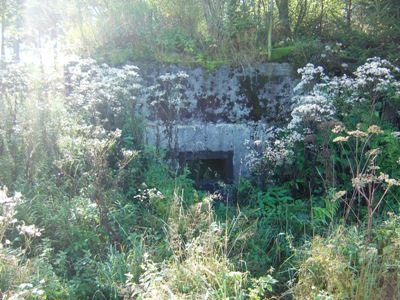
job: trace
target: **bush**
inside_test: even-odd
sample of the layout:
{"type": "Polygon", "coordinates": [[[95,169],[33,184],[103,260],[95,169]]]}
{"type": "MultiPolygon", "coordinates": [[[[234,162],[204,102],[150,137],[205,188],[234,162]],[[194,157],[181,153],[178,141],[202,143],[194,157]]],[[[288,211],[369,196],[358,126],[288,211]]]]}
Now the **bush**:
{"type": "Polygon", "coordinates": [[[315,299],[323,296],[331,298],[318,298],[319,299],[396,299],[400,296],[399,291],[399,284],[396,278],[400,265],[396,258],[400,254],[399,233],[399,220],[398,216],[391,214],[389,220],[385,221],[375,232],[373,240],[371,244],[365,239],[363,231],[358,231],[357,227],[348,227],[338,226],[334,232],[326,238],[315,237],[300,250],[296,251],[297,280],[292,289],[296,299],[315,299]]]}

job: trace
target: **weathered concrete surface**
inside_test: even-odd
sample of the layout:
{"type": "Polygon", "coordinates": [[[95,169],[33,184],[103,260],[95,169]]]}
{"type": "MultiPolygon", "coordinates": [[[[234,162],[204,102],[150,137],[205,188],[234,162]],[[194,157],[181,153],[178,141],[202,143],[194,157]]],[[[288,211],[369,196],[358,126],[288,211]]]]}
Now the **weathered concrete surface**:
{"type": "Polygon", "coordinates": [[[168,129],[164,126],[149,123],[146,131],[148,144],[157,146],[163,148],[172,148],[176,147],[175,151],[180,152],[204,152],[202,151],[218,152],[222,151],[224,152],[233,151],[233,180],[237,181],[241,177],[250,177],[250,171],[246,160],[251,153],[249,146],[250,140],[264,140],[268,137],[267,130],[267,126],[263,124],[225,124],[227,123],[213,124],[177,125],[173,127],[173,131],[171,135],[172,139],[170,140],[165,133],[168,129]]]}
{"type": "MultiPolygon", "coordinates": [[[[139,65],[140,73],[143,78],[145,86],[158,86],[157,92],[168,91],[163,97],[169,97],[180,96],[179,120],[173,120],[183,124],[191,124],[200,122],[207,123],[242,123],[250,121],[260,121],[273,124],[285,122],[290,112],[290,107],[287,100],[292,98],[294,85],[291,66],[286,63],[265,63],[258,66],[245,68],[225,66],[219,68],[212,72],[199,67],[194,67],[171,65],[139,65]],[[160,80],[160,75],[180,73],[185,72],[189,77],[179,81],[180,91],[173,90],[170,83],[160,80]]],[[[162,110],[154,111],[154,100],[159,100],[160,95],[156,96],[152,88],[138,100],[137,110],[149,120],[154,121],[158,120],[169,121],[162,110]]],[[[163,99],[168,102],[172,99],[163,99]]]]}
{"type": "Polygon", "coordinates": [[[144,118],[146,123],[146,136],[148,144],[168,149],[173,153],[209,151],[213,152],[226,151],[233,151],[233,170],[234,180],[238,180],[242,176],[247,178],[250,174],[249,166],[246,161],[250,152],[246,141],[264,140],[268,138],[267,129],[287,122],[290,115],[292,92],[295,85],[290,64],[267,63],[253,68],[234,68],[227,66],[218,68],[213,73],[198,67],[192,68],[186,66],[166,65],[155,65],[139,66],[144,86],[151,87],[138,98],[136,110],[140,116],[144,118]],[[178,77],[172,75],[184,71],[188,76],[178,77]]]}

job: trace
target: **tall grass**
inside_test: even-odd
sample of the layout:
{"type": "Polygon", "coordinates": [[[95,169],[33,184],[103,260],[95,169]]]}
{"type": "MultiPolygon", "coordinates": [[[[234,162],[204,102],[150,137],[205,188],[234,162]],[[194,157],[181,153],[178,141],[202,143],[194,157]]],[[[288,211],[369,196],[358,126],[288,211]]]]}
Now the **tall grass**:
{"type": "Polygon", "coordinates": [[[383,223],[375,233],[373,245],[368,243],[369,238],[365,236],[364,231],[360,231],[355,227],[337,226],[335,231],[325,238],[315,236],[312,240],[296,253],[298,261],[297,267],[297,281],[292,289],[295,299],[350,299],[355,300],[400,299],[400,288],[397,278],[400,267],[398,258],[400,253],[399,232],[398,223],[390,220],[383,223]]]}
{"type": "Polygon", "coordinates": [[[205,197],[202,201],[187,207],[182,195],[175,192],[173,202],[170,208],[169,217],[165,224],[164,230],[171,253],[171,257],[160,262],[155,262],[152,258],[150,249],[143,255],[142,272],[137,282],[133,274],[127,273],[128,279],[123,290],[125,299],[245,299],[251,291],[254,299],[258,299],[258,294],[263,294],[266,287],[271,288],[275,282],[272,278],[264,279],[264,286],[258,282],[252,283],[250,274],[246,271],[239,271],[230,260],[230,255],[235,244],[249,234],[250,229],[243,228],[239,230],[241,215],[232,220],[228,220],[223,224],[215,221],[211,197],[205,197]]]}

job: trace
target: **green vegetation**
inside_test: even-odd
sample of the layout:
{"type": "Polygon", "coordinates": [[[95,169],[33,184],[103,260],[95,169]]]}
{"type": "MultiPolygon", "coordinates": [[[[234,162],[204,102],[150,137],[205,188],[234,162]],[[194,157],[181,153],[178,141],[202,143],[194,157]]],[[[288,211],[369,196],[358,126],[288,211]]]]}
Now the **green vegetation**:
{"type": "Polygon", "coordinates": [[[153,0],[113,0],[108,2],[91,0],[79,1],[51,0],[6,0],[1,3],[2,57],[13,54],[18,60],[24,45],[36,49],[39,56],[45,57],[40,50],[48,43],[53,48],[55,61],[59,59],[58,54],[64,51],[84,57],[91,57],[114,66],[122,65],[128,62],[151,60],[172,63],[186,62],[212,67],[215,62],[225,62],[238,65],[255,64],[261,61],[290,61],[299,68],[309,62],[319,65],[323,59],[325,68],[337,72],[337,59],[322,58],[321,54],[327,44],[334,48],[337,42],[342,44],[341,49],[335,54],[337,58],[354,68],[363,63],[368,58],[376,56],[388,59],[397,65],[399,61],[398,46],[400,40],[399,3],[395,0],[368,1],[362,0],[336,0],[332,1],[300,0],[273,0],[269,1],[255,0],[244,1],[232,0],[173,0],[169,1],[153,0]],[[271,49],[271,57],[267,56],[271,49]]]}
{"type": "MultiPolygon", "coordinates": [[[[399,2],[394,0],[374,1],[280,1],[191,0],[39,1],[5,0],[0,3],[1,48],[0,77],[0,299],[399,299],[400,245],[400,152],[399,129],[400,94],[399,51],[399,2]],[[195,189],[187,169],[181,174],[173,170],[165,152],[146,146],[143,141],[143,124],[135,112],[135,102],[142,90],[140,73],[133,62],[147,60],[171,63],[194,63],[211,71],[224,64],[251,65],[267,60],[268,32],[272,32],[272,61],[288,61],[297,69],[300,77],[292,103],[292,119],[284,126],[273,130],[269,141],[250,141],[249,148],[254,147],[254,157],[245,158],[252,163],[253,177],[228,185],[211,194],[195,189]],[[22,44],[31,49],[39,62],[38,66],[19,63],[25,54],[22,44]],[[67,52],[88,58],[73,58],[61,65],[61,54],[67,52]],[[51,44],[52,63],[46,62],[45,44],[51,44]]],[[[167,95],[160,85],[153,88],[154,105],[164,105],[164,123],[171,134],[181,108],[179,83],[187,74],[163,75],[163,85],[170,87],[167,95]]]]}

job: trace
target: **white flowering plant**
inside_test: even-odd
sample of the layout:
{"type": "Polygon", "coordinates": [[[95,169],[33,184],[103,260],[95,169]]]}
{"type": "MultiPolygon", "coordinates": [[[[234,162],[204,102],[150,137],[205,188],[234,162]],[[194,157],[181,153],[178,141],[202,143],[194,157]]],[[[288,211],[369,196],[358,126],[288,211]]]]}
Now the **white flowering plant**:
{"type": "Polygon", "coordinates": [[[174,168],[178,165],[176,161],[177,155],[177,126],[182,119],[182,115],[191,111],[195,111],[194,103],[190,101],[184,96],[185,82],[189,75],[185,72],[181,71],[177,73],[166,73],[157,77],[156,80],[157,83],[145,89],[138,106],[145,117],[149,120],[155,121],[160,125],[164,125],[164,133],[167,138],[168,146],[167,158],[171,159],[171,164],[174,168]]]}
{"type": "Polygon", "coordinates": [[[70,60],[65,69],[67,96],[67,102],[71,109],[71,112],[79,112],[80,117],[85,116],[87,122],[90,123],[104,126],[108,131],[117,128],[122,128],[123,122],[123,113],[129,113],[132,118],[137,95],[141,87],[140,83],[141,79],[138,73],[138,68],[132,65],[126,65],[121,68],[117,68],[111,67],[106,64],[99,65],[92,59],[84,59],[77,57],[70,60]]]}
{"type": "MultiPolygon", "coordinates": [[[[378,124],[383,125],[387,128],[391,128],[396,125],[399,119],[398,112],[400,108],[400,92],[399,69],[383,58],[374,57],[369,59],[352,74],[344,74],[340,76],[330,77],[326,75],[322,67],[317,67],[310,63],[297,71],[302,76],[300,81],[294,90],[296,95],[291,99],[292,105],[291,118],[283,128],[274,128],[267,134],[269,138],[259,141],[248,142],[252,150],[249,156],[248,163],[259,176],[263,176],[268,179],[285,177],[281,174],[289,171],[291,181],[316,182],[319,176],[323,181],[324,190],[327,191],[336,178],[332,171],[332,163],[335,159],[336,152],[330,142],[332,134],[330,130],[337,124],[344,124],[350,127],[355,127],[359,122],[367,125],[378,124]]],[[[389,155],[395,156],[398,148],[397,143],[393,142],[391,148],[382,150],[389,155]]]]}
{"type": "MultiPolygon", "coordinates": [[[[19,151],[16,146],[23,138],[20,130],[26,125],[30,129],[32,126],[32,120],[27,120],[23,113],[26,109],[27,101],[31,88],[30,89],[31,80],[25,65],[1,62],[0,67],[0,106],[1,110],[0,125],[0,168],[3,170],[0,173],[0,185],[5,185],[10,186],[15,178],[12,174],[14,169],[21,159],[17,160],[16,156],[19,151]]],[[[32,131],[28,134],[32,135],[32,131]]]]}
{"type": "Polygon", "coordinates": [[[142,101],[147,102],[143,107],[149,107],[151,111],[144,112],[148,118],[161,121],[165,125],[177,124],[181,118],[181,114],[186,110],[194,110],[193,103],[185,99],[183,95],[185,87],[184,82],[190,76],[186,73],[182,71],[177,73],[168,73],[158,76],[156,80],[157,82],[155,85],[148,87],[144,93],[142,101]]]}
{"type": "Polygon", "coordinates": [[[16,212],[15,208],[17,204],[18,204],[22,201],[22,197],[21,193],[16,192],[14,196],[8,196],[8,191],[7,187],[0,188],[0,248],[1,250],[5,246],[9,246],[11,242],[8,240],[6,235],[8,231],[12,229],[18,221],[15,217],[16,212]]]}
{"type": "Polygon", "coordinates": [[[353,74],[330,78],[326,83],[326,90],[333,100],[338,112],[338,118],[345,119],[353,122],[352,126],[354,126],[359,122],[370,124],[382,124],[383,122],[396,124],[398,117],[397,111],[400,105],[400,81],[398,80],[400,73],[400,69],[384,59],[377,57],[367,59],[367,62],[359,67],[353,74]]]}
{"type": "Polygon", "coordinates": [[[307,64],[304,68],[300,68],[298,72],[302,77],[300,82],[295,88],[296,95],[293,99],[293,111],[291,123],[299,123],[302,116],[304,121],[306,117],[312,117],[318,122],[325,121],[336,118],[342,121],[351,119],[354,123],[352,125],[362,122],[371,124],[375,121],[393,121],[394,116],[392,110],[396,110],[399,105],[400,93],[399,69],[386,60],[378,57],[374,57],[369,59],[352,74],[344,74],[341,76],[330,77],[325,74],[322,67],[316,67],[312,64],[307,64]]]}
{"type": "Polygon", "coordinates": [[[291,165],[294,161],[296,154],[294,150],[296,143],[303,140],[303,136],[295,131],[291,131],[281,128],[272,128],[267,132],[265,140],[260,140],[258,139],[254,141],[246,140],[245,143],[248,149],[248,153],[246,157],[246,162],[252,170],[254,175],[262,178],[263,183],[273,181],[276,176],[276,171],[279,170],[281,176],[288,165],[291,165]]]}
{"type": "Polygon", "coordinates": [[[345,201],[346,207],[346,212],[345,216],[346,220],[350,212],[355,212],[354,205],[357,199],[362,199],[366,203],[368,218],[368,238],[371,239],[373,224],[373,217],[378,210],[385,199],[389,191],[392,187],[400,185],[400,180],[392,178],[382,170],[378,164],[378,158],[382,152],[373,142],[374,138],[385,133],[378,125],[371,125],[364,131],[359,124],[356,130],[347,130],[344,126],[340,125],[335,127],[332,131],[339,136],[333,139],[333,143],[339,144],[343,155],[347,161],[347,165],[351,174],[351,181],[353,189],[353,193],[349,200],[345,201]]]}
{"type": "Polygon", "coordinates": [[[278,175],[281,179],[285,177],[284,172],[294,173],[291,171],[287,171],[297,160],[299,154],[298,150],[303,147],[303,142],[306,137],[317,133],[317,126],[321,123],[333,120],[336,112],[332,100],[324,93],[321,82],[327,78],[322,67],[316,67],[312,64],[308,64],[303,68],[299,68],[298,73],[302,75],[302,79],[294,89],[297,95],[291,99],[292,107],[291,119],[287,123],[286,127],[278,128],[271,128],[265,136],[269,136],[262,141],[254,141],[253,150],[249,156],[248,163],[255,173],[269,181],[278,175]]]}
{"type": "Polygon", "coordinates": [[[37,248],[37,244],[32,243],[36,240],[40,241],[41,237],[44,232],[44,228],[39,228],[33,224],[29,225],[25,225],[24,221],[17,219],[18,212],[17,209],[25,200],[20,192],[14,192],[13,196],[6,186],[0,189],[0,267],[0,289],[2,297],[6,299],[44,299],[54,293],[62,296],[62,293],[57,285],[57,279],[54,272],[49,272],[51,266],[41,257],[35,257],[34,252],[37,248]]]}
{"type": "Polygon", "coordinates": [[[116,232],[109,225],[110,221],[108,215],[112,209],[112,197],[120,197],[121,186],[126,175],[126,169],[131,161],[137,156],[138,152],[120,147],[121,130],[107,131],[102,126],[84,125],[74,125],[64,128],[65,131],[59,142],[61,157],[54,162],[59,175],[64,181],[62,187],[67,188],[71,197],[77,196],[90,199],[97,209],[99,214],[100,222],[110,236],[117,239],[116,232]]]}

